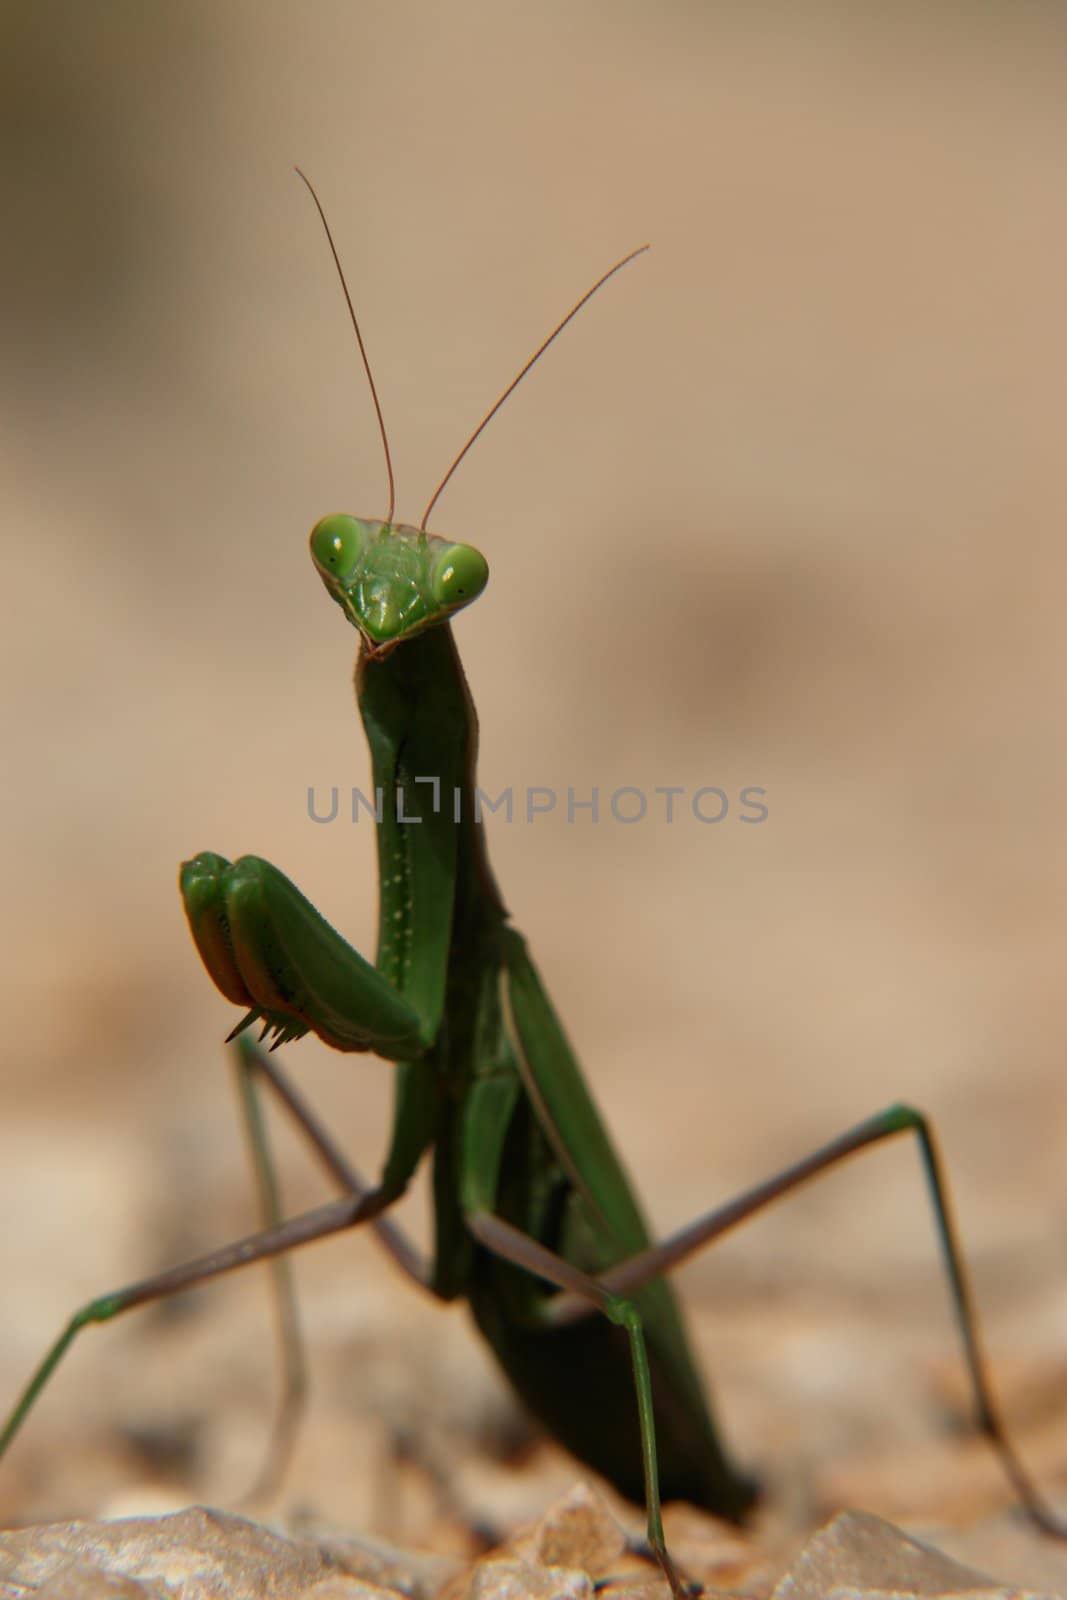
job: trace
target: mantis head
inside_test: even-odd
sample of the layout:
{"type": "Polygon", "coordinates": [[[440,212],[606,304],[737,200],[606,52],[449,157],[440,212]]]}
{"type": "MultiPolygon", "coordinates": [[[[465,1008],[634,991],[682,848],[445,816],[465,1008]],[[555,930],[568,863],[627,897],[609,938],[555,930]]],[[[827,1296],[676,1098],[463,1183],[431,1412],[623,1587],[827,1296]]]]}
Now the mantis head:
{"type": "Polygon", "coordinates": [[[351,623],[358,628],[372,654],[380,655],[411,636],[445,620],[479,596],[488,582],[488,565],[483,555],[471,546],[455,543],[405,524],[361,519],[345,514],[332,514],[318,521],[310,536],[311,557],[330,595],[340,605],[351,623]]]}
{"type": "Polygon", "coordinates": [[[649,247],[643,245],[622,258],[592,285],[542,342],[472,432],[433,493],[418,528],[393,521],[395,486],[391,455],[381,406],[359,324],[326,216],[315,189],[304,173],[296,168],[318,210],[343,291],[377,417],[389,486],[387,515],[382,522],[335,513],[320,520],[311,531],[311,556],[330,594],[360,632],[370,656],[381,658],[405,639],[443,622],[482,593],[488,579],[488,562],[474,547],[453,543],[426,532],[426,524],[439,497],[477,439],[521,381],[582,307],[610,278],[649,247]]]}

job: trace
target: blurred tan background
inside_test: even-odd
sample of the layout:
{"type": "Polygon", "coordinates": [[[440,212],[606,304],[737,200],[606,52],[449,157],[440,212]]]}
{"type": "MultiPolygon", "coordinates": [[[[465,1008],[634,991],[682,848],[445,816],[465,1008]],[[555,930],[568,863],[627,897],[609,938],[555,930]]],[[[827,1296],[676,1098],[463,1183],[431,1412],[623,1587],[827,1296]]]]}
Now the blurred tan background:
{"type": "MultiPolygon", "coordinates": [[[[492,585],[456,630],[482,721],[484,787],[765,786],[768,821],[491,824],[492,858],[658,1226],[683,1220],[893,1098],[917,1101],[941,1126],[992,1343],[1041,1472],[1067,1483],[1067,1437],[1044,1426],[1060,1394],[1067,1299],[1065,536],[1067,19],[1051,5],[739,6],[633,3],[17,4],[2,10],[3,383],[5,749],[0,1382],[7,1397],[73,1305],[249,1228],[253,1213],[220,1040],[235,1018],[198,969],[175,892],[177,861],[200,848],[261,853],[280,863],[363,950],[374,944],[375,892],[370,830],[308,822],[306,787],[367,783],[349,679],[355,641],[310,570],[305,531],[326,510],[384,514],[384,476],[369,402],[318,219],[289,167],[298,160],[319,185],[365,326],[411,521],[478,416],[565,308],[618,255],[649,238],[655,246],[586,312],[477,446],[433,520],[488,553],[492,585]]],[[[740,1455],[799,1482],[815,1512],[839,1493],[892,1513],[951,1507],[956,1467],[892,1467],[952,1427],[954,1346],[914,1153],[871,1155],[686,1271],[681,1282],[740,1455]]],[[[5,1503],[22,1516],[101,1510],[144,1481],[223,1503],[251,1478],[270,1409],[270,1325],[261,1285],[244,1280],[86,1338],[0,1474],[5,1503]]],[[[425,1305],[355,1240],[319,1247],[302,1264],[318,1398],[290,1499],[399,1536],[431,1537],[360,1471],[442,1416],[445,1454],[474,1414],[505,1415],[462,1317],[425,1305]]],[[[390,1069],[303,1043],[288,1060],[366,1170],[385,1150],[390,1069]]],[[[285,1140],[294,1207],[326,1192],[285,1140]]],[[[508,1494],[487,1468],[467,1496],[507,1520],[508,1494]]]]}

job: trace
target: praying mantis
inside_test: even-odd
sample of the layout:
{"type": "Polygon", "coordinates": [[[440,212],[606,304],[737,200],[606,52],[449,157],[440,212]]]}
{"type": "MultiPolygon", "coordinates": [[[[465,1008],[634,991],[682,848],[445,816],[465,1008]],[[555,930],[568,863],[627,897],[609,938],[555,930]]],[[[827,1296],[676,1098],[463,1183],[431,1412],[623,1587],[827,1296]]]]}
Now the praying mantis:
{"type": "Polygon", "coordinates": [[[980,1426],[1029,1514],[1044,1531],[1063,1536],[1067,1527],[1038,1492],[1005,1431],[987,1372],[975,1307],[933,1129],[921,1112],[902,1104],[879,1112],[660,1242],[654,1242],[521,934],[513,926],[492,875],[476,793],[477,722],[450,621],[484,592],[489,568],[479,550],[427,531],[430,515],[455,470],[501,405],[588,300],[642,250],[633,251],[604,274],[555,327],[475,429],[441,481],[417,528],[394,521],[395,487],[386,429],[360,328],[322,205],[302,172],[326,231],[377,415],[390,487],[383,520],[332,514],[315,523],[310,540],[313,563],[330,596],[360,635],[355,691],[374,770],[380,935],[373,965],[351,947],[277,868],[262,859],[200,852],[181,868],[180,887],[193,940],[214,985],[245,1014],[231,1032],[267,1217],[261,1232],[92,1301],[76,1312],[39,1364],[0,1433],[0,1455],[8,1448],[49,1378],[82,1329],[240,1267],[357,1226],[370,1225],[406,1275],[443,1302],[466,1297],[477,1326],[524,1404],[561,1444],[647,1510],[648,1545],[677,1600],[688,1592],[665,1543],[660,1503],[677,1497],[739,1522],[757,1499],[756,1483],[735,1465],[720,1436],[667,1274],[680,1263],[769,1204],[863,1149],[906,1133],[918,1140],[980,1426]],[[273,1051],[311,1032],[340,1052],[372,1053],[396,1065],[395,1103],[389,1144],[377,1183],[366,1185],[300,1098],[273,1051]],[[343,1192],[339,1199],[289,1220],[279,1220],[260,1117],[264,1090],[291,1115],[343,1192]],[[423,1260],[388,1216],[424,1158],[432,1156],[435,1217],[432,1257],[423,1260]]]}

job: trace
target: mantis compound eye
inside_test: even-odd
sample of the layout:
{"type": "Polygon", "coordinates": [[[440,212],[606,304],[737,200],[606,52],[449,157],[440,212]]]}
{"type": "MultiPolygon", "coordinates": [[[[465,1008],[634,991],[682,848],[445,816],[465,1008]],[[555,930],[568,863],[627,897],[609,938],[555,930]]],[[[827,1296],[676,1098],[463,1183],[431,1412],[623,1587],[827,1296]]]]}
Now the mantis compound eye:
{"type": "Polygon", "coordinates": [[[466,605],[480,595],[488,582],[488,563],[482,554],[472,547],[461,544],[452,544],[444,547],[436,557],[430,577],[431,590],[435,601],[443,607],[451,609],[466,605]]]}
{"type": "Polygon", "coordinates": [[[330,514],[315,524],[310,537],[310,548],[313,561],[323,577],[344,583],[354,572],[366,543],[366,527],[355,517],[345,514],[330,514]]]}

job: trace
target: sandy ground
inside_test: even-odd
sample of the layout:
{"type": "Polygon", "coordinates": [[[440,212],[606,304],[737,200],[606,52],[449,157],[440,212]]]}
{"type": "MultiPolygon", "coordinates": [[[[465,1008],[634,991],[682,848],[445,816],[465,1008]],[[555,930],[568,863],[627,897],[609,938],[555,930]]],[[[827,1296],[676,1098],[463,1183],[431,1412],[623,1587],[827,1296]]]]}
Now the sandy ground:
{"type": "MultiPolygon", "coordinates": [[[[515,791],[516,819],[491,826],[493,860],[659,1228],[687,1218],[879,1106],[902,1097],[928,1108],[941,1128],[997,1370],[1035,1471],[1067,1498],[1065,815],[1067,227],[1063,14],[1040,4],[858,6],[320,4],[9,6],[5,16],[3,124],[5,358],[0,431],[6,511],[3,1057],[0,1063],[0,1387],[11,1395],[72,1306],[245,1230],[253,1214],[220,1040],[233,1019],[194,960],[173,885],[177,861],[202,847],[274,858],[364,950],[374,944],[375,892],[369,829],[308,821],[307,790],[367,783],[349,682],[353,639],[308,568],[304,530],[328,509],[383,515],[386,494],[371,412],[319,226],[288,166],[297,159],[320,185],[363,317],[395,449],[402,515],[414,519],[475,419],[579,291],[628,247],[654,241],[541,367],[467,464],[433,520],[487,551],[492,585],[457,631],[482,721],[484,787],[515,791]],[[649,799],[643,821],[615,821],[609,799],[623,787],[649,799]],[[691,797],[716,787],[731,801],[720,824],[697,820],[691,797]],[[566,790],[601,796],[601,820],[565,816],[566,790]],[[560,795],[554,815],[523,819],[531,786],[560,795]],[[739,820],[746,786],[767,791],[763,824],[739,820]],[[670,824],[658,787],[684,791],[670,824]]],[[[871,1155],[687,1269],[680,1281],[735,1449],[763,1472],[780,1513],[802,1525],[841,1503],[930,1520],[978,1515],[1005,1502],[1001,1481],[967,1433],[951,1326],[913,1152],[871,1155]]],[[[316,1393],[284,1503],[409,1541],[462,1541],[462,1514],[505,1527],[574,1477],[565,1458],[528,1444],[459,1307],[443,1313],[397,1282],[366,1240],[317,1247],[300,1265],[316,1393]],[[443,1513],[431,1466],[449,1482],[461,1517],[443,1513]]],[[[154,1494],[231,1504],[254,1474],[269,1423],[273,1347],[263,1286],[246,1279],[85,1338],[0,1472],[0,1497],[12,1519],[102,1511],[154,1494]]],[[[390,1069],[302,1043],[289,1062],[361,1165],[373,1172],[385,1145],[390,1069]]],[[[283,1140],[293,1208],[325,1193],[307,1161],[283,1140]]]]}

